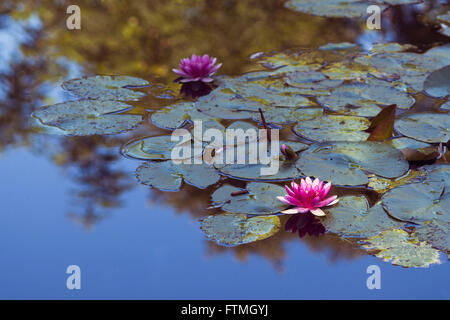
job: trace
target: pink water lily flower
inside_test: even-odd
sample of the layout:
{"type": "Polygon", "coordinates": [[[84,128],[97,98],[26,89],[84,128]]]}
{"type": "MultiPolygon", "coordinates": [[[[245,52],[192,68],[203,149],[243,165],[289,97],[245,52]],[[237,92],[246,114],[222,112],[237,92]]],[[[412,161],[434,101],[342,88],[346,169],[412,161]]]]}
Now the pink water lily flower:
{"type": "Polygon", "coordinates": [[[323,216],[326,214],[319,208],[332,205],[338,202],[337,196],[336,195],[326,198],[331,188],[331,183],[329,182],[325,184],[317,178],[313,181],[309,176],[304,179],[301,179],[300,185],[292,181],[291,188],[285,184],[285,188],[288,194],[283,197],[279,196],[278,199],[283,202],[296,207],[282,211],[282,213],[290,214],[305,213],[310,212],[316,216],[323,216]]]}
{"type": "Polygon", "coordinates": [[[198,81],[207,82],[211,82],[214,80],[210,77],[216,73],[218,69],[223,65],[220,63],[216,65],[217,59],[206,54],[202,56],[193,54],[191,58],[187,58],[181,59],[179,67],[180,69],[171,70],[182,77],[181,82],[189,82],[198,81]]]}

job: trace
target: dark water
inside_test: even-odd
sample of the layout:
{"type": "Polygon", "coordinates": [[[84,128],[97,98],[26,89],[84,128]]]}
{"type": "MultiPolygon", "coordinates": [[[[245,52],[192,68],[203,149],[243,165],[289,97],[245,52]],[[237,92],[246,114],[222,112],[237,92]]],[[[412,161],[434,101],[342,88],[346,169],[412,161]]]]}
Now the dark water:
{"type": "MultiPolygon", "coordinates": [[[[68,100],[69,96],[58,87],[66,79],[89,74],[127,74],[168,83],[174,79],[171,68],[177,65],[178,59],[194,52],[206,52],[219,57],[224,63],[222,74],[239,74],[256,68],[247,57],[257,51],[279,51],[290,48],[312,48],[331,42],[351,41],[367,46],[373,41],[411,43],[423,49],[449,41],[431,26],[422,24],[417,17],[419,9],[412,6],[398,7],[387,12],[382,20],[387,27],[378,32],[364,31],[363,22],[307,16],[283,8],[282,1],[183,1],[155,1],[113,1],[108,3],[79,1],[83,16],[82,31],[65,30],[65,4],[48,1],[3,1],[0,5],[0,167],[0,298],[129,299],[339,299],[450,298],[447,258],[442,264],[423,269],[407,269],[393,266],[365,253],[349,243],[331,235],[300,238],[296,235],[282,231],[268,239],[233,248],[224,248],[206,240],[200,231],[198,219],[208,214],[210,190],[202,192],[185,184],[179,193],[166,193],[141,186],[135,181],[134,172],[139,162],[123,158],[119,153],[120,147],[131,135],[79,137],[67,138],[41,133],[30,117],[31,112],[42,105],[68,100]],[[74,264],[80,266],[82,275],[81,290],[67,290],[66,285],[66,267],[74,264]],[[368,290],[366,268],[377,264],[381,269],[381,290],[368,290]]],[[[162,131],[145,124],[132,134],[149,135],[162,131]]],[[[149,101],[149,107],[157,108],[163,101],[149,101]]]]}

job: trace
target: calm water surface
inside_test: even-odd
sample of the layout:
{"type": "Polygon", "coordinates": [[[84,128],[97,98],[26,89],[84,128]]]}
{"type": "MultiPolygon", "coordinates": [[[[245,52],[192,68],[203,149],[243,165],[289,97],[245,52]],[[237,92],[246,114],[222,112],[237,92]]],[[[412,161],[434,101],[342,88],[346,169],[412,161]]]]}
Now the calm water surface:
{"type": "MultiPolygon", "coordinates": [[[[157,134],[163,132],[147,123],[131,134],[103,137],[63,137],[43,133],[30,118],[31,112],[40,106],[70,100],[70,96],[58,87],[65,80],[83,75],[104,74],[125,74],[168,83],[174,79],[171,68],[177,65],[179,59],[194,52],[217,55],[223,63],[222,74],[239,74],[257,68],[247,57],[258,51],[271,52],[294,48],[313,48],[331,42],[354,42],[370,47],[371,43],[394,41],[414,44],[424,49],[449,40],[420,22],[416,16],[420,8],[409,6],[389,10],[383,17],[386,28],[378,32],[366,32],[361,21],[312,17],[284,9],[282,1],[171,1],[145,1],[98,3],[79,1],[83,16],[82,31],[65,30],[65,4],[43,1],[3,1],[0,5],[0,192],[0,298],[40,299],[341,299],[450,298],[448,261],[423,269],[404,269],[384,262],[331,235],[300,238],[295,234],[282,231],[268,239],[232,248],[221,247],[205,239],[199,228],[199,219],[207,215],[211,188],[203,192],[185,184],[179,193],[166,193],[139,185],[134,177],[134,171],[141,162],[124,158],[119,154],[120,146],[132,136],[157,134]],[[73,264],[80,266],[82,274],[82,290],[66,289],[66,267],[73,264]],[[367,266],[380,265],[382,278],[382,290],[367,290],[367,266]]],[[[152,108],[162,105],[164,101],[147,101],[152,108]]]]}

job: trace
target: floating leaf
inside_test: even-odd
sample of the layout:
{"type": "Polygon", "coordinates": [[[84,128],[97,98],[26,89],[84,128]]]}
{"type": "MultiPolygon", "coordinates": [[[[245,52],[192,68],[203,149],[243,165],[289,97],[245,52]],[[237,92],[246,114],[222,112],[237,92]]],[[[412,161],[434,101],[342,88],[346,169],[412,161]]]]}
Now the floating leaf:
{"type": "MultiPolygon", "coordinates": [[[[285,5],[289,8],[303,13],[325,17],[331,17],[354,18],[365,16],[368,5],[366,2],[362,2],[359,0],[288,0],[285,5]]],[[[385,10],[385,6],[381,5],[380,4],[381,10],[385,10]]]]}
{"type": "Polygon", "coordinates": [[[181,186],[182,180],[184,177],[184,181],[201,189],[203,189],[217,182],[220,178],[219,173],[211,166],[204,163],[200,164],[176,164],[171,161],[164,161],[160,162],[147,162],[136,169],[136,177],[142,184],[166,191],[178,191],[181,186]]]}
{"type": "Polygon", "coordinates": [[[348,50],[350,49],[359,49],[359,46],[356,44],[347,42],[343,42],[341,43],[329,43],[325,45],[320,46],[317,50],[328,51],[348,50]]]}
{"type": "Polygon", "coordinates": [[[167,160],[172,158],[172,152],[175,146],[181,147],[185,146],[186,150],[190,149],[190,152],[186,152],[186,155],[180,154],[176,154],[178,159],[187,159],[194,156],[197,157],[203,153],[203,147],[194,148],[193,140],[191,139],[182,142],[181,137],[173,135],[171,136],[165,135],[161,136],[143,137],[129,141],[121,148],[121,153],[132,158],[143,160],[167,160]]]}
{"type": "Polygon", "coordinates": [[[117,112],[126,111],[132,107],[129,105],[118,101],[86,100],[76,100],[43,107],[33,113],[33,117],[37,118],[43,125],[56,127],[64,131],[67,135],[84,136],[98,134],[116,134],[133,129],[139,125],[142,121],[143,117],[139,115],[127,114],[117,114],[117,112]]]}
{"type": "Polygon", "coordinates": [[[438,61],[437,65],[439,65],[434,69],[438,69],[447,65],[450,65],[450,44],[444,44],[446,45],[439,46],[432,48],[423,54],[425,56],[436,61],[438,61]]]}
{"type": "Polygon", "coordinates": [[[389,106],[385,108],[372,120],[369,130],[372,130],[367,140],[370,141],[383,141],[391,137],[393,133],[394,129],[395,116],[396,112],[396,104],[389,106]]]}
{"type": "Polygon", "coordinates": [[[195,105],[198,110],[212,117],[223,119],[246,119],[251,118],[254,114],[259,112],[259,108],[265,109],[263,105],[257,102],[241,98],[232,93],[222,91],[217,89],[210,94],[199,98],[195,105]]]}
{"type": "MultiPolygon", "coordinates": [[[[186,122],[201,121],[214,121],[214,118],[198,111],[194,108],[194,103],[190,102],[183,102],[158,110],[152,114],[151,119],[152,123],[161,128],[165,129],[174,130],[178,128],[183,126],[186,122]]],[[[217,123],[218,127],[221,124],[217,123]]]]}
{"type": "Polygon", "coordinates": [[[164,161],[162,162],[147,162],[137,168],[136,172],[136,176],[138,180],[143,184],[165,191],[178,191],[181,186],[182,182],[182,178],[175,169],[173,163],[170,161],[164,161]]]}
{"type": "MultiPolygon", "coordinates": [[[[294,123],[298,121],[301,121],[313,119],[323,114],[323,109],[315,107],[316,108],[287,108],[269,107],[264,110],[264,117],[268,123],[277,124],[285,124],[294,123]]],[[[256,114],[251,118],[257,122],[261,122],[261,116],[256,114]]]]}
{"type": "Polygon", "coordinates": [[[88,99],[115,100],[120,100],[124,101],[137,100],[146,95],[145,93],[131,90],[126,87],[137,87],[149,85],[148,81],[134,77],[124,76],[94,76],[92,77],[87,77],[69,80],[63,83],[62,88],[78,96],[88,99]]]}
{"type": "Polygon", "coordinates": [[[264,57],[258,60],[263,66],[272,69],[276,69],[282,67],[290,68],[291,70],[295,67],[295,71],[308,71],[315,70],[319,69],[322,65],[322,61],[316,57],[312,56],[307,53],[298,53],[290,54],[282,53],[278,53],[271,56],[264,57]]]}
{"type": "Polygon", "coordinates": [[[246,190],[238,188],[228,185],[224,185],[215,191],[212,195],[212,202],[216,205],[221,206],[224,211],[235,213],[258,214],[270,214],[277,213],[286,208],[286,205],[277,199],[276,196],[285,196],[286,190],[282,187],[274,184],[266,183],[251,182],[247,184],[246,190]],[[242,190],[246,193],[239,194],[242,190]],[[236,195],[232,194],[239,193],[236,195]]]}
{"type": "Polygon", "coordinates": [[[348,80],[367,81],[368,76],[371,71],[371,68],[355,62],[353,61],[347,62],[349,61],[342,61],[344,62],[339,61],[339,62],[330,63],[320,71],[329,78],[335,81],[340,80],[348,80]]]}
{"type": "Polygon", "coordinates": [[[405,137],[399,137],[386,142],[402,152],[408,161],[420,161],[436,159],[439,154],[437,151],[437,148],[429,144],[405,137]]]}
{"type": "Polygon", "coordinates": [[[370,250],[376,250],[380,252],[375,255],[385,261],[391,261],[392,264],[407,267],[427,267],[432,264],[436,263],[440,263],[438,251],[425,242],[419,242],[415,235],[410,236],[408,233],[403,230],[394,229],[382,232],[380,235],[372,237],[366,240],[367,244],[363,247],[370,250]]]}
{"type": "Polygon", "coordinates": [[[209,216],[201,220],[201,228],[208,239],[216,242],[217,244],[227,246],[235,246],[265,239],[273,235],[279,231],[280,227],[280,219],[276,216],[264,216],[248,218],[245,214],[221,214],[219,215],[209,216]]]}
{"type": "Polygon", "coordinates": [[[378,43],[374,44],[370,50],[370,54],[374,54],[392,52],[399,52],[404,51],[415,48],[413,45],[407,44],[401,44],[393,42],[390,42],[386,43],[378,43]]]}
{"type": "Polygon", "coordinates": [[[387,106],[390,105],[395,104],[400,108],[408,108],[414,104],[414,99],[403,92],[389,86],[366,84],[356,83],[358,84],[349,84],[333,89],[332,93],[328,96],[321,96],[316,99],[323,106],[335,112],[349,115],[366,116],[376,116],[381,110],[379,105],[387,106]]]}
{"type": "Polygon", "coordinates": [[[417,140],[432,143],[436,143],[448,141],[450,138],[450,114],[434,113],[419,113],[407,115],[396,121],[395,128],[397,131],[406,136],[417,140]]]}
{"type": "MultiPolygon", "coordinates": [[[[271,157],[272,163],[267,164],[263,164],[259,157],[259,146],[254,146],[253,148],[249,145],[245,145],[246,157],[242,164],[235,161],[225,161],[227,157],[226,151],[223,157],[223,161],[219,163],[215,163],[214,166],[223,174],[239,180],[264,181],[282,181],[291,180],[302,176],[296,167],[294,161],[286,160],[277,153],[271,157]],[[277,161],[278,165],[272,162],[277,161]]],[[[279,145],[285,144],[292,148],[294,152],[298,152],[307,149],[309,145],[293,141],[279,141],[279,145]]],[[[234,149],[233,153],[234,155],[238,154],[239,150],[234,149]]]]}
{"type": "Polygon", "coordinates": [[[279,87],[272,85],[275,83],[270,81],[258,82],[237,81],[234,79],[220,85],[222,87],[228,88],[239,96],[268,106],[289,107],[310,106],[311,102],[306,98],[300,95],[298,90],[294,88],[279,87]]]}
{"type": "Polygon", "coordinates": [[[369,180],[368,187],[374,190],[379,193],[384,193],[389,190],[402,185],[413,182],[418,181],[419,178],[425,175],[422,171],[414,170],[410,170],[407,175],[394,179],[382,178],[375,175],[369,175],[369,180]]]}
{"type": "Polygon", "coordinates": [[[373,207],[369,208],[366,198],[363,196],[346,196],[340,198],[339,203],[331,208],[327,209],[328,213],[324,218],[320,220],[327,230],[342,236],[348,236],[369,237],[374,236],[383,231],[395,228],[401,228],[404,224],[389,217],[382,207],[380,203],[375,204],[373,207]]]}
{"type": "Polygon", "coordinates": [[[448,100],[448,101],[443,104],[442,104],[440,108],[443,110],[450,110],[450,100],[448,100]]]}
{"type": "Polygon", "coordinates": [[[382,198],[383,206],[390,215],[399,220],[417,223],[421,223],[435,219],[450,223],[450,193],[448,189],[450,186],[450,167],[443,165],[436,165],[422,168],[426,171],[426,177],[424,181],[416,183],[411,183],[399,186],[387,192],[382,198]]]}
{"type": "Polygon", "coordinates": [[[355,61],[364,65],[366,65],[377,71],[372,72],[372,74],[378,77],[400,77],[401,81],[416,91],[423,91],[423,84],[427,76],[430,72],[446,65],[446,62],[440,57],[429,55],[425,55],[408,52],[389,52],[387,53],[382,53],[369,56],[361,56],[356,58],[355,61]]]}
{"type": "Polygon", "coordinates": [[[437,220],[432,220],[425,223],[415,230],[415,234],[417,235],[418,239],[422,241],[426,241],[436,248],[446,252],[450,251],[450,223],[437,220]]]}
{"type": "Polygon", "coordinates": [[[444,97],[450,94],[450,65],[433,72],[426,78],[424,85],[425,92],[429,95],[433,97],[439,98],[444,97]]]}
{"type": "Polygon", "coordinates": [[[336,80],[330,79],[321,72],[308,70],[310,71],[302,71],[292,72],[287,75],[286,82],[289,86],[297,88],[300,93],[307,95],[315,96],[322,95],[328,95],[330,89],[338,86],[342,84],[344,80],[336,80]]]}
{"type": "Polygon", "coordinates": [[[300,121],[294,128],[294,132],[308,139],[315,141],[363,141],[367,139],[369,135],[369,133],[362,131],[368,129],[370,123],[367,119],[360,117],[333,115],[325,115],[306,121],[300,121]]]}
{"type": "Polygon", "coordinates": [[[401,152],[386,144],[378,142],[365,141],[363,142],[331,142],[312,145],[308,150],[304,151],[300,154],[300,159],[296,162],[296,166],[304,176],[311,176],[320,178],[322,180],[330,181],[337,185],[363,185],[368,183],[368,178],[364,172],[371,173],[384,177],[393,178],[403,175],[408,170],[409,164],[404,158],[401,152]]]}

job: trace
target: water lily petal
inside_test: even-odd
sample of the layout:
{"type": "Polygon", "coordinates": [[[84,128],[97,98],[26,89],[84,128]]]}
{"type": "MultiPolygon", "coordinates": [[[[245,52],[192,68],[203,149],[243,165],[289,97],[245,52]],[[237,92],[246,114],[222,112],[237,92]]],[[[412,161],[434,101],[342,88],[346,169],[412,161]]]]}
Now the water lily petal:
{"type": "Polygon", "coordinates": [[[319,208],[311,210],[310,210],[313,215],[318,216],[325,216],[325,212],[324,212],[319,208]]]}

